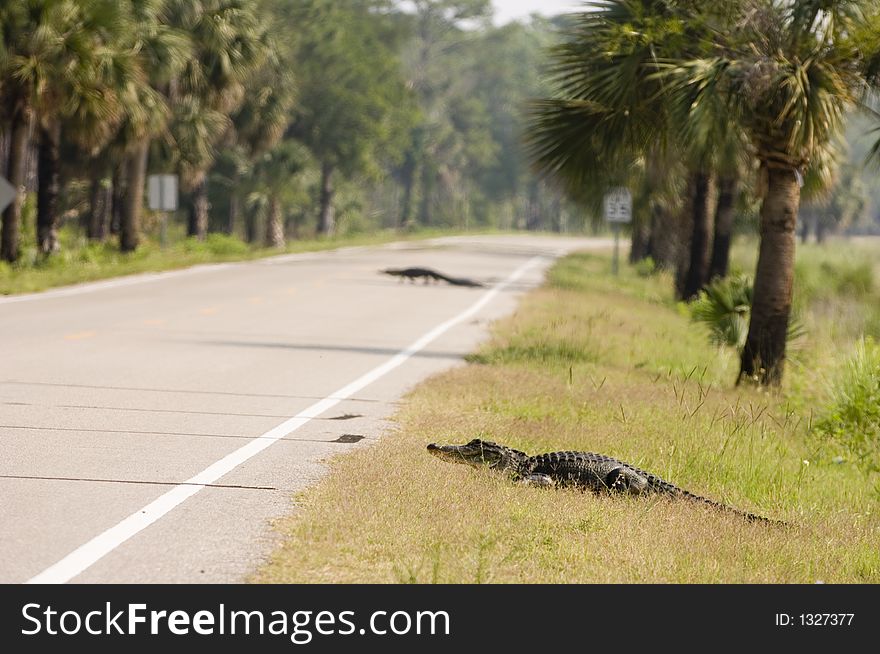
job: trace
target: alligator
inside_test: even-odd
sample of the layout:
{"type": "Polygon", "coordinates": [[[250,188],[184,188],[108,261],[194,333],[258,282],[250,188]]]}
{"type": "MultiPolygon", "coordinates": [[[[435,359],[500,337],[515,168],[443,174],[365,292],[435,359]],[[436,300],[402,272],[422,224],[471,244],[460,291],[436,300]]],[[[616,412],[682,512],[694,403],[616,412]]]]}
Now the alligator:
{"type": "Polygon", "coordinates": [[[563,451],[530,456],[524,452],[488,441],[475,439],[464,445],[443,445],[431,443],[427,447],[428,452],[448,462],[464,463],[477,467],[484,467],[507,474],[522,483],[544,487],[574,487],[599,493],[603,491],[628,493],[636,495],[657,494],[701,502],[718,509],[738,515],[750,521],[779,525],[787,524],[744,511],[689,492],[674,485],[653,474],[611,457],[588,452],[563,451]]]}
{"type": "Polygon", "coordinates": [[[411,267],[411,268],[381,270],[380,272],[386,274],[399,277],[401,280],[408,279],[413,282],[418,278],[423,278],[426,284],[432,281],[444,281],[452,285],[470,287],[484,287],[484,284],[467,278],[458,278],[450,277],[439,272],[428,268],[411,267]]]}

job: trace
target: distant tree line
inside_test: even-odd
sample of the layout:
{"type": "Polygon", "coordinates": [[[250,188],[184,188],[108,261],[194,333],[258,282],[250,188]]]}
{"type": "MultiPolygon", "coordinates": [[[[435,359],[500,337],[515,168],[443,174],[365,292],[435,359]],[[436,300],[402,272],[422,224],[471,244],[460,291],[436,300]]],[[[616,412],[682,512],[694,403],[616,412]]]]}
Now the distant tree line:
{"type": "Polygon", "coordinates": [[[524,102],[543,93],[539,72],[552,33],[547,21],[493,27],[490,0],[345,0],[22,0],[0,4],[0,171],[20,192],[2,216],[0,259],[10,262],[20,259],[23,202],[36,203],[34,232],[40,256],[50,257],[60,248],[58,229],[64,221],[77,221],[90,241],[117,238],[123,252],[137,249],[145,226],[145,178],[152,173],[173,173],[180,177],[187,235],[202,240],[212,231],[239,235],[251,242],[279,247],[302,232],[330,235],[343,220],[347,230],[418,226],[499,226],[561,229],[584,218],[560,192],[532,175],[521,142],[524,102]]]}

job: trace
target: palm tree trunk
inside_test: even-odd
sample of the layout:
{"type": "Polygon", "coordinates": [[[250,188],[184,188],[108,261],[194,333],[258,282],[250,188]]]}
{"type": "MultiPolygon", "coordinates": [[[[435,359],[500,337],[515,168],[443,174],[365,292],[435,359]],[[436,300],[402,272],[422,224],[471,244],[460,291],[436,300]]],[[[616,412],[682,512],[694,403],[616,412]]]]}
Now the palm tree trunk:
{"type": "Polygon", "coordinates": [[[9,152],[10,140],[8,132],[0,132],[0,176],[5,178],[7,173],[7,168],[9,161],[9,152]]]}
{"type": "Polygon", "coordinates": [[[112,187],[111,191],[110,222],[110,234],[114,236],[118,235],[121,230],[121,226],[125,203],[125,192],[127,184],[127,160],[125,158],[114,168],[111,181],[112,187]]]}
{"type": "Polygon", "coordinates": [[[719,194],[715,217],[715,230],[711,262],[709,269],[709,280],[719,277],[724,278],[728,275],[730,246],[731,246],[735,204],[738,191],[738,183],[736,177],[724,176],[719,179],[719,194]]]}
{"type": "Polygon", "coordinates": [[[277,196],[273,194],[270,199],[267,220],[266,247],[285,248],[284,225],[282,219],[282,208],[277,196]]]}
{"type": "Polygon", "coordinates": [[[800,233],[801,243],[805,244],[808,242],[810,230],[809,225],[808,215],[802,211],[799,216],[801,229],[800,233]]]}
{"type": "Polygon", "coordinates": [[[761,210],[761,238],[759,256],[755,279],[749,331],[741,362],[740,381],[744,378],[752,379],[763,385],[777,385],[781,382],[784,366],[787,335],[791,309],[796,241],[795,233],[800,199],[800,187],[794,169],[769,168],[767,192],[761,210]]]}
{"type": "Polygon", "coordinates": [[[708,276],[711,253],[711,242],[712,212],[710,211],[712,191],[712,182],[711,177],[706,171],[699,171],[692,174],[691,216],[689,220],[691,231],[686,255],[683,260],[686,267],[683,276],[679,299],[690,301],[696,297],[708,281],[708,276]]]}
{"type": "Polygon", "coordinates": [[[240,175],[236,169],[232,174],[232,182],[230,186],[229,201],[229,209],[226,228],[226,234],[231,236],[235,234],[235,229],[239,219],[240,211],[240,200],[238,192],[240,179],[240,175]]]}
{"type": "Polygon", "coordinates": [[[149,138],[144,138],[135,145],[134,151],[128,156],[126,169],[127,185],[125,194],[123,211],[120,226],[120,247],[123,252],[132,252],[137,248],[139,241],[139,234],[143,205],[143,198],[149,150],[149,138]]]}
{"type": "Polygon", "coordinates": [[[200,241],[205,241],[207,236],[209,217],[209,206],[207,190],[207,180],[205,176],[193,187],[192,202],[190,209],[187,234],[191,237],[195,237],[200,241]]]}
{"type": "Polygon", "coordinates": [[[410,227],[412,223],[415,180],[418,168],[414,149],[408,152],[402,170],[403,197],[401,203],[401,210],[398,228],[402,230],[410,227]]]}
{"type": "Polygon", "coordinates": [[[105,230],[107,207],[107,189],[104,188],[103,181],[100,173],[94,173],[91,180],[90,197],[90,208],[87,226],[87,238],[92,241],[103,242],[106,234],[105,230]]]}
{"type": "Polygon", "coordinates": [[[335,224],[333,208],[333,200],[334,192],[332,181],[335,167],[325,162],[322,166],[322,174],[320,204],[320,212],[318,228],[318,233],[324,235],[329,236],[333,234],[335,228],[335,224]]]}
{"type": "Polygon", "coordinates": [[[420,184],[420,195],[419,224],[426,227],[431,225],[432,221],[432,203],[436,178],[434,168],[423,161],[422,166],[420,184]]]}
{"type": "Polygon", "coordinates": [[[14,113],[12,120],[7,173],[10,184],[18,191],[15,198],[3,213],[2,229],[0,229],[0,259],[10,262],[15,262],[19,256],[19,238],[23,195],[21,189],[25,182],[30,117],[24,109],[20,109],[14,113]]]}
{"type": "Polygon", "coordinates": [[[249,243],[253,244],[257,241],[258,237],[257,231],[258,213],[256,210],[251,210],[246,213],[245,230],[245,240],[249,243]]]}
{"type": "Polygon", "coordinates": [[[668,270],[674,270],[677,263],[677,235],[675,214],[667,209],[664,205],[656,201],[652,201],[650,232],[648,247],[648,252],[659,269],[668,270]]]}
{"type": "Polygon", "coordinates": [[[50,126],[39,126],[38,182],[36,228],[38,249],[41,254],[48,256],[60,250],[57,231],[58,210],[60,187],[60,149],[61,131],[60,122],[54,121],[50,126]]]}
{"type": "Polygon", "coordinates": [[[643,211],[634,211],[632,226],[631,246],[629,258],[630,263],[634,264],[646,259],[649,255],[650,233],[650,222],[646,218],[643,211]]]}

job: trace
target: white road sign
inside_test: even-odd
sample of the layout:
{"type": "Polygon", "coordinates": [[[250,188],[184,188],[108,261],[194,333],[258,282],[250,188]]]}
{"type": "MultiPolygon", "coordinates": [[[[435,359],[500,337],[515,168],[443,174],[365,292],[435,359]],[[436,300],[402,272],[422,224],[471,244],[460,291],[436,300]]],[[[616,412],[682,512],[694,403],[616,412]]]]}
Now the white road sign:
{"type": "Polygon", "coordinates": [[[606,221],[612,223],[630,223],[632,219],[632,200],[630,191],[626,188],[622,187],[611,189],[604,197],[605,217],[606,221]]]}
{"type": "Polygon", "coordinates": [[[149,208],[154,211],[176,211],[178,207],[178,179],[176,175],[149,175],[148,182],[149,208]]]}
{"type": "Polygon", "coordinates": [[[0,176],[0,212],[4,211],[9,204],[16,198],[16,188],[4,178],[0,176]]]}

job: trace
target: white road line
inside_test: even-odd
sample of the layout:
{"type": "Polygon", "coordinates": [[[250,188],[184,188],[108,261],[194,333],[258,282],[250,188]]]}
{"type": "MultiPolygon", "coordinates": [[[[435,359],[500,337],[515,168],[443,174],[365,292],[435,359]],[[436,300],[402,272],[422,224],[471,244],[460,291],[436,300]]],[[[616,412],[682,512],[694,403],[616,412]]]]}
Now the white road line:
{"type": "Polygon", "coordinates": [[[212,264],[201,264],[186,268],[155,273],[139,273],[102,281],[86,282],[56,289],[50,289],[42,292],[0,297],[0,305],[20,303],[48,299],[81,295],[111,289],[149,283],[175,277],[224,270],[232,267],[255,263],[263,265],[275,265],[294,262],[303,262],[323,259],[330,255],[346,255],[369,249],[365,246],[353,246],[315,252],[297,253],[278,255],[261,259],[212,264]]]}
{"type": "Polygon", "coordinates": [[[538,256],[519,267],[510,276],[487,292],[476,302],[462,313],[438,325],[392,358],[272,429],[216,462],[182,484],[177,486],[78,548],[53,565],[26,582],[30,584],[49,583],[66,583],[83,572],[127,540],[158,520],[208,485],[212,484],[276,442],[395,369],[447,331],[470,318],[488,304],[502,291],[544,260],[544,256],[538,256]]]}
{"type": "Polygon", "coordinates": [[[221,263],[219,264],[205,264],[183,269],[156,273],[145,273],[126,276],[110,280],[84,283],[62,288],[35,293],[10,296],[0,296],[0,305],[35,301],[38,300],[81,295],[109,289],[124,287],[158,281],[173,277],[224,270],[240,263],[221,263]]]}

